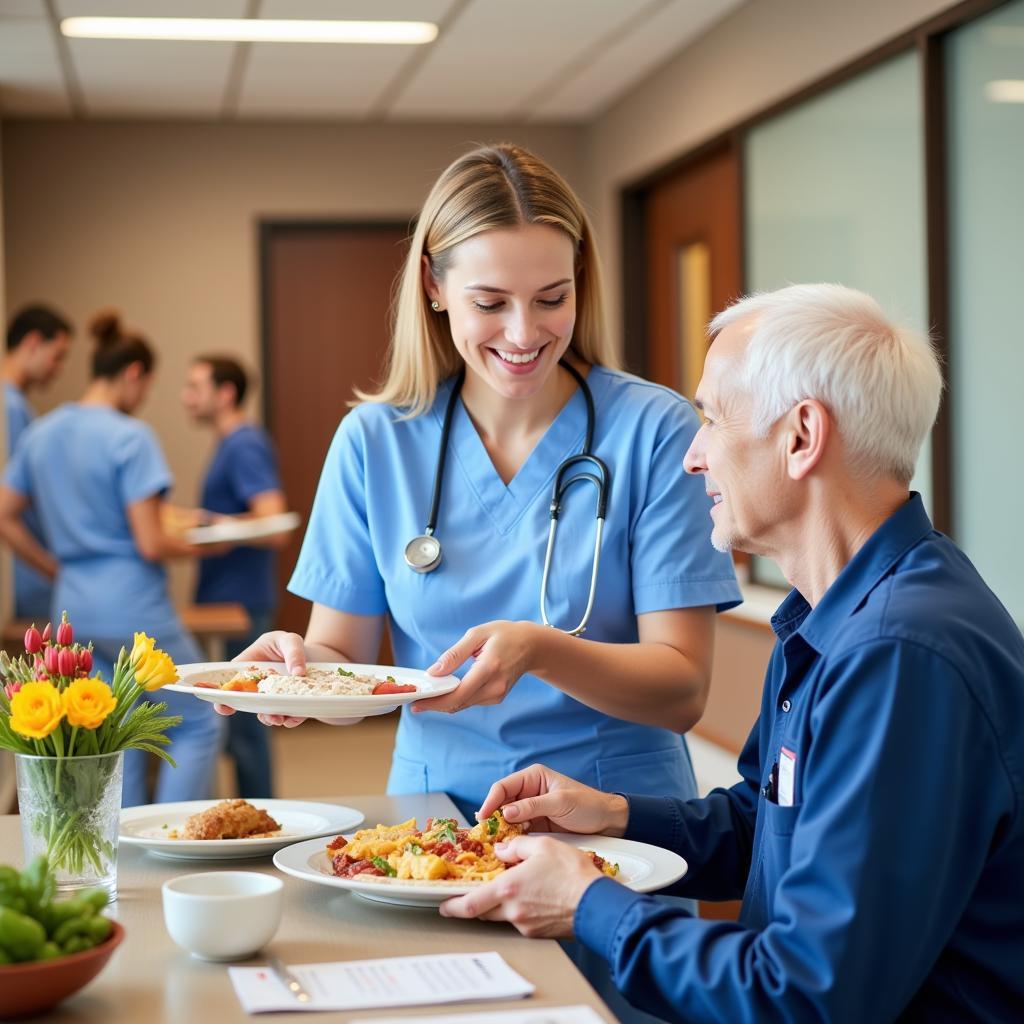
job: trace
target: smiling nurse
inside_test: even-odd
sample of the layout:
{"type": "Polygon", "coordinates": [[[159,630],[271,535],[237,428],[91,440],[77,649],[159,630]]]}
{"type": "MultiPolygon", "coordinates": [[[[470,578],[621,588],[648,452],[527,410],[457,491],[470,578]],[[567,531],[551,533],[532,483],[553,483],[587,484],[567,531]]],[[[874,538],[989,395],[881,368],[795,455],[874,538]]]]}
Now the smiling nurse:
{"type": "MultiPolygon", "coordinates": [[[[683,472],[683,456],[699,425],[692,407],[676,393],[620,372],[605,328],[595,241],[581,204],[564,180],[532,154],[508,144],[473,150],[444,170],[422,209],[399,285],[386,380],[342,420],[328,454],[290,590],[314,603],[305,638],[279,631],[266,634],[240,658],[284,660],[293,672],[309,660],[374,662],[387,621],[397,664],[463,676],[456,691],[403,709],[388,787],[390,793],[445,791],[471,817],[494,779],[539,760],[605,789],[696,793],[683,734],[697,722],[705,706],[711,666],[715,612],[739,602],[731,561],[707,540],[708,499],[701,483],[683,472]],[[607,510],[594,598],[584,638],[570,634],[587,610],[595,545],[595,489],[590,481],[565,493],[546,586],[545,611],[556,630],[539,622],[552,489],[559,464],[584,450],[591,427],[593,452],[608,468],[607,510]],[[433,571],[415,571],[406,560],[407,546],[431,522],[444,549],[433,571]]],[[[568,473],[597,473],[590,463],[578,463],[568,473]]],[[[300,720],[270,717],[267,724],[296,725],[300,720]]]]}

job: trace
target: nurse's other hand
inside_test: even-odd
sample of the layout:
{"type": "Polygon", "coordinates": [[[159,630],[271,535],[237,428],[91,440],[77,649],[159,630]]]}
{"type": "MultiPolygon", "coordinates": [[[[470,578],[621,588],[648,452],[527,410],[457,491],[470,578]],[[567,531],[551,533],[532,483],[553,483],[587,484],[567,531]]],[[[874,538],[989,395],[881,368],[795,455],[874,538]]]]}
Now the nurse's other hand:
{"type": "Polygon", "coordinates": [[[501,779],[492,785],[477,814],[478,820],[483,820],[500,807],[507,821],[514,823],[529,823],[534,831],[559,831],[583,834],[602,834],[619,837],[624,834],[628,821],[628,802],[621,795],[604,793],[540,764],[535,764],[501,779]]]}
{"type": "Polygon", "coordinates": [[[475,661],[456,690],[446,695],[414,702],[411,706],[413,712],[436,711],[453,713],[474,705],[493,705],[501,702],[521,676],[531,671],[537,642],[543,635],[544,627],[532,622],[494,621],[470,629],[426,671],[433,676],[450,675],[471,657],[475,661]]]}
{"type": "Polygon", "coordinates": [[[302,636],[281,630],[275,630],[263,634],[251,645],[234,658],[232,662],[258,661],[273,662],[283,662],[288,675],[306,675],[306,653],[302,636]]]}
{"type": "Polygon", "coordinates": [[[602,875],[587,853],[548,837],[519,836],[495,847],[496,856],[514,867],[467,895],[451,899],[441,904],[440,914],[447,917],[477,918],[510,922],[526,937],[569,938],[573,933],[574,915],[585,890],[602,875]]]}

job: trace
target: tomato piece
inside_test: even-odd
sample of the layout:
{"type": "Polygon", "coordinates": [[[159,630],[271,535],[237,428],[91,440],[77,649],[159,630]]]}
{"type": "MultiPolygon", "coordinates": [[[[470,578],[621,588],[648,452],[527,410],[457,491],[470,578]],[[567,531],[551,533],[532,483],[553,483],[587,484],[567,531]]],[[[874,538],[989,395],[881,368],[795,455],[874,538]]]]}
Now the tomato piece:
{"type": "Polygon", "coordinates": [[[393,694],[415,692],[417,687],[411,684],[402,684],[388,680],[377,683],[371,693],[375,695],[384,694],[393,694]]]}

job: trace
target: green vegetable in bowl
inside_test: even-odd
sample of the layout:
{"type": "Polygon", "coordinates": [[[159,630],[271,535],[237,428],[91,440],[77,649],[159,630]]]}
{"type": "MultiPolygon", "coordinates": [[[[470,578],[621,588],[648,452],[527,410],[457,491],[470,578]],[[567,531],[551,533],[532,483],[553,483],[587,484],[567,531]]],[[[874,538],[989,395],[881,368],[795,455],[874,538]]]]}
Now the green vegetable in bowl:
{"type": "Polygon", "coordinates": [[[45,857],[39,857],[22,871],[6,865],[0,865],[0,965],[38,960],[47,960],[92,948],[108,938],[112,929],[111,921],[99,913],[108,903],[108,894],[100,889],[79,893],[70,899],[55,901],[56,882],[45,857]]]}

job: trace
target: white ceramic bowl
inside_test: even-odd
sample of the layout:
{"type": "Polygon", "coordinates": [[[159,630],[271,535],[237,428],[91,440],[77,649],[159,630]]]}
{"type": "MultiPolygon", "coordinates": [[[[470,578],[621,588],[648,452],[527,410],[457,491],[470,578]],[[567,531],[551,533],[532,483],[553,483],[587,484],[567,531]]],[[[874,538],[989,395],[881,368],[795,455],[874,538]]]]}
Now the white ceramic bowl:
{"type": "Polygon", "coordinates": [[[259,872],[229,871],[188,874],[166,881],[162,887],[164,917],[168,933],[177,944],[200,959],[219,961],[242,959],[254,954],[273,938],[280,922],[282,911],[283,881],[279,878],[259,872]]]}

